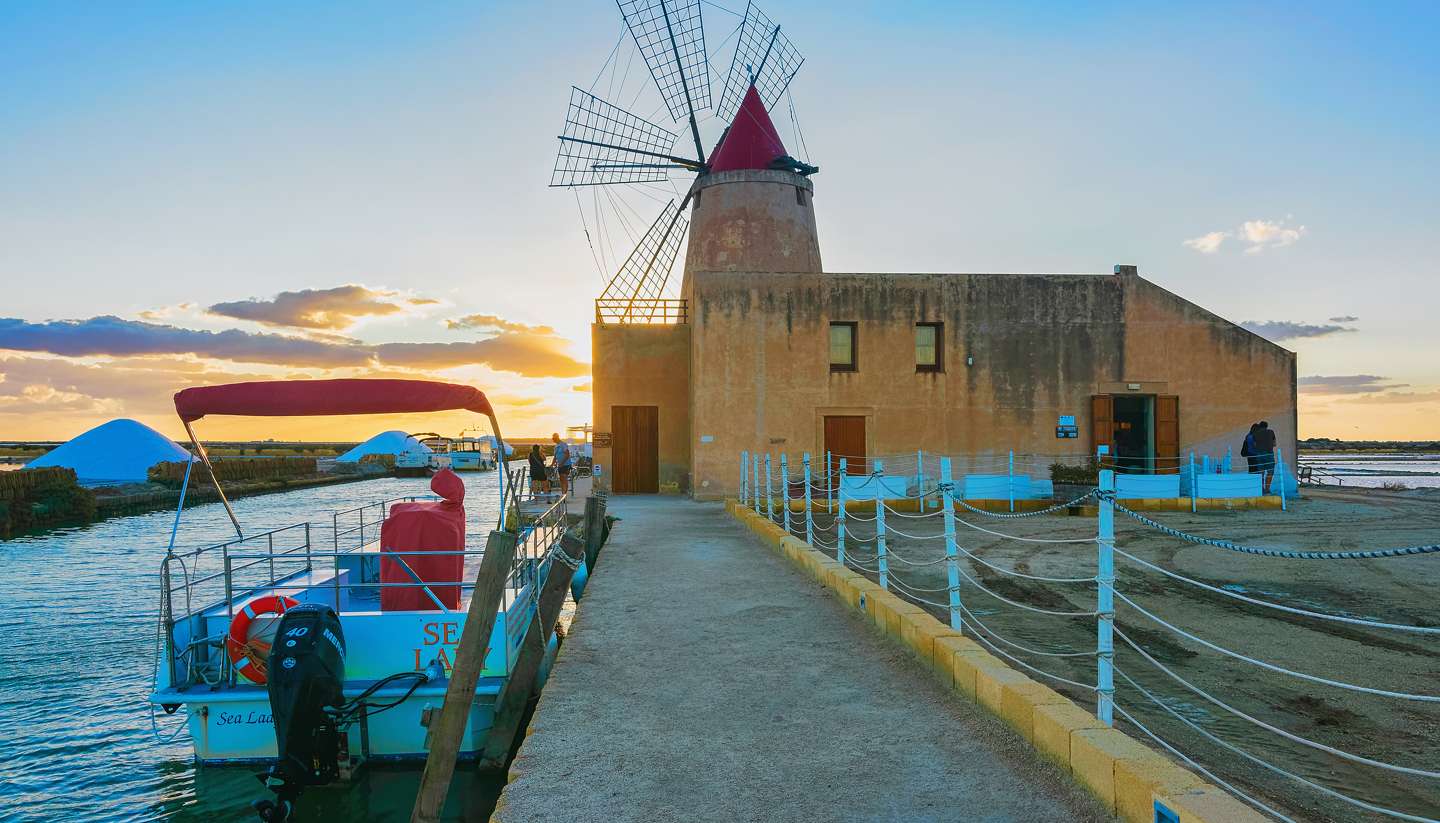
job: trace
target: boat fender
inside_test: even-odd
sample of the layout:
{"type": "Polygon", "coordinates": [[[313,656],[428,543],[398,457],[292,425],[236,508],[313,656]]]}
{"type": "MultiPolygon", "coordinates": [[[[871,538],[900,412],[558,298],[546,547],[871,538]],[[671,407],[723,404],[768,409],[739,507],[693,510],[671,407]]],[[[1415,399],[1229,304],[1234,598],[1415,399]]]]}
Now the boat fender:
{"type": "Polygon", "coordinates": [[[268,681],[266,665],[271,645],[261,640],[251,640],[248,635],[251,624],[258,616],[268,614],[283,615],[286,611],[299,605],[299,601],[285,595],[268,595],[249,601],[234,617],[230,625],[225,644],[231,661],[239,673],[255,684],[262,685],[268,681]]]}

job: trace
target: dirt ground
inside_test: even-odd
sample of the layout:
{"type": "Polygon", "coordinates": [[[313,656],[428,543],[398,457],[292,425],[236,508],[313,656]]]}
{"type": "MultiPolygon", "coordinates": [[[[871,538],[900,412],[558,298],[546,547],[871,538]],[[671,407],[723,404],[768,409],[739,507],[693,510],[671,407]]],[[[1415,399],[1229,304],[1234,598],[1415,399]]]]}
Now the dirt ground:
{"type": "MultiPolygon", "coordinates": [[[[1117,591],[1162,620],[1221,647],[1292,670],[1367,687],[1424,695],[1440,694],[1440,636],[1332,622],[1255,606],[1178,581],[1117,555],[1117,591]]],[[[1245,714],[1298,736],[1384,763],[1429,770],[1440,767],[1440,704],[1359,693],[1259,668],[1180,637],[1117,598],[1116,628],[1176,675],[1245,714]]],[[[1268,558],[1183,542],[1116,513],[1116,548],[1177,574],[1261,599],[1309,610],[1412,626],[1440,627],[1440,554],[1367,561],[1326,561],[1268,558]]],[[[1288,511],[1231,511],[1155,514],[1152,518],[1182,531],[1256,546],[1302,550],[1352,550],[1440,543],[1440,491],[1308,490],[1288,511]]],[[[1440,780],[1397,773],[1315,750],[1244,720],[1178,683],[1116,637],[1116,668],[1192,723],[1263,760],[1358,800],[1425,818],[1440,817],[1440,780]]],[[[1035,651],[1090,652],[1096,647],[1094,617],[1060,617],[1028,611],[986,594],[974,582],[1014,602],[1053,611],[1093,612],[1096,600],[1095,584],[1041,582],[1009,576],[962,554],[961,599],[968,610],[998,635],[1035,651]]],[[[1360,821],[1387,819],[1264,768],[1216,745],[1169,714],[1116,674],[1116,705],[1223,779],[1299,821],[1360,821]]],[[[960,546],[999,568],[1042,577],[1088,578],[1096,573],[1095,518],[1054,515],[1004,520],[963,511],[956,535],[960,546]],[[997,532],[1029,538],[1086,540],[1078,543],[1026,543],[970,529],[966,522],[997,532]]],[[[915,597],[947,603],[942,517],[887,516],[890,574],[915,597]]],[[[1095,682],[1095,658],[1040,656],[1001,643],[998,648],[1039,669],[1086,685],[1095,682]]],[[[875,524],[851,518],[847,524],[849,556],[873,568],[875,524]]],[[[1050,680],[1050,684],[1085,706],[1095,705],[1092,691],[1050,680]]],[[[821,540],[834,542],[833,519],[821,513],[814,520],[821,540]]],[[[1117,714],[1117,724],[1143,740],[1145,735],[1117,714]]],[[[948,612],[935,604],[931,609],[944,620],[948,612]]]]}

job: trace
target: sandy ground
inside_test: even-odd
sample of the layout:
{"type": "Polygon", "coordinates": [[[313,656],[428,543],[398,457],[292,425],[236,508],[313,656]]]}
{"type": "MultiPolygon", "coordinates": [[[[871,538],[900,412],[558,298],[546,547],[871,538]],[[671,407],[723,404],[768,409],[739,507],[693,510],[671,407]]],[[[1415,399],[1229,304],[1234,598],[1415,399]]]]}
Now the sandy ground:
{"type": "MultiPolygon", "coordinates": [[[[1429,695],[1440,693],[1440,637],[1323,621],[1253,606],[1182,583],[1117,556],[1118,590],[1158,617],[1214,644],[1294,670],[1369,687],[1429,695]]],[[[1117,599],[1118,629],[1179,676],[1244,713],[1305,738],[1388,763],[1433,770],[1440,766],[1440,704],[1349,692],[1238,662],[1169,631],[1117,599]]],[[[1248,555],[1182,542],[1117,514],[1117,548],[1184,576],[1296,607],[1415,626],[1440,627],[1440,554],[1374,561],[1284,560],[1248,555]]],[[[1380,548],[1440,542],[1440,493],[1318,490],[1286,511],[1159,513],[1152,518],[1188,532],[1258,546],[1307,550],[1380,548]]],[[[1440,781],[1358,764],[1290,742],[1216,706],[1163,673],[1117,638],[1116,666],[1173,709],[1209,732],[1278,766],[1358,799],[1425,817],[1440,817],[1440,781]]],[[[1117,675],[1116,704],[1207,767],[1300,821],[1385,820],[1229,753],[1177,721],[1117,675]]],[[[981,621],[1007,639],[1038,651],[1091,651],[1095,645],[1094,618],[1040,615],[1000,601],[962,579],[962,601],[981,621]]],[[[1094,542],[1045,544],[1019,542],[982,533],[958,524],[960,545],[999,568],[1046,577],[1092,577],[1096,566],[1094,542]]],[[[994,592],[1022,604],[1059,611],[1094,611],[1094,583],[1063,584],[1017,579],[964,557],[963,571],[994,592]]],[[[1095,519],[1051,515],[1006,521],[966,512],[963,519],[994,531],[1037,539],[1094,538],[1095,519]]],[[[944,556],[942,518],[910,519],[889,515],[890,548],[901,557],[923,565],[944,556]],[[905,539],[894,528],[919,538],[938,534],[943,539],[905,539]]],[[[892,559],[889,569],[920,598],[946,603],[945,563],[914,566],[892,559]]],[[[1095,682],[1094,658],[1037,656],[1002,644],[1000,648],[1041,669],[1086,684],[1095,682]]],[[[874,523],[850,522],[851,557],[873,556],[873,542],[856,548],[855,539],[874,536],[874,523]]],[[[1051,682],[1083,705],[1095,704],[1089,690],[1051,682]]],[[[834,540],[829,517],[816,515],[822,536],[834,540]]]]}
{"type": "Polygon", "coordinates": [[[1110,819],[1084,791],[995,718],[952,695],[902,649],[859,621],[822,589],[765,548],[716,504],[697,504],[678,498],[612,497],[609,511],[621,518],[610,537],[512,771],[516,778],[504,789],[502,819],[652,821],[709,820],[1101,821],[1110,819]]]}

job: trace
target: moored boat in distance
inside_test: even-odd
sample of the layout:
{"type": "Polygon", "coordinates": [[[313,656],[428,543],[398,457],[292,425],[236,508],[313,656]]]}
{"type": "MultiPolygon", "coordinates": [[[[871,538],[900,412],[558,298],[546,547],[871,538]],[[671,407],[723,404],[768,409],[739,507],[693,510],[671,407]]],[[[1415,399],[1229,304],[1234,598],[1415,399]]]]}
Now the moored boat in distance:
{"type": "MultiPolygon", "coordinates": [[[[443,468],[430,482],[434,495],[372,503],[324,516],[322,523],[308,522],[246,533],[221,492],[236,533],[233,539],[192,550],[173,545],[184,505],[184,488],[161,571],[160,645],[149,702],[169,713],[183,711],[198,763],[210,764],[276,762],[269,783],[284,802],[288,787],[325,782],[369,760],[424,759],[427,751],[427,723],[445,700],[449,673],[466,622],[476,581],[466,579],[465,562],[482,557],[482,548],[465,545],[464,482],[443,468]],[[334,699],[301,705],[319,684],[334,680],[334,699]],[[317,650],[303,655],[307,633],[317,650]],[[315,765],[295,773],[290,761],[315,765]],[[319,652],[336,655],[339,664],[325,662],[319,652]]],[[[497,422],[483,394],[470,386],[402,380],[326,380],[189,388],[176,395],[176,405],[205,471],[211,465],[190,424],[207,414],[307,415],[472,410],[488,416],[501,443],[497,422]]],[[[516,554],[507,572],[460,749],[461,758],[480,753],[493,720],[495,700],[514,665],[566,521],[563,501],[516,529],[516,554]]],[[[507,481],[500,476],[500,530],[505,522],[507,481]]]]}

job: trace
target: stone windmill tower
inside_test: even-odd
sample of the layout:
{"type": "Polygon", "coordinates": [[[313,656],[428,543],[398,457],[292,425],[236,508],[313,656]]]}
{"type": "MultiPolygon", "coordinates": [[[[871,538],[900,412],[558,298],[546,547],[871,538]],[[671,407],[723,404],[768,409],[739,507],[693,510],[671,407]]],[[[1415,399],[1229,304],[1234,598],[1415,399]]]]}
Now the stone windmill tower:
{"type": "MultiPolygon", "coordinates": [[[[730,71],[718,100],[713,106],[701,0],[617,0],[636,54],[642,57],[674,125],[665,126],[601,99],[589,90],[573,88],[550,185],[576,191],[603,188],[604,196],[593,195],[598,222],[601,203],[615,204],[613,191],[632,191],[651,198],[668,183],[674,193],[609,278],[597,302],[597,318],[623,324],[643,324],[671,318],[675,305],[666,303],[670,276],[687,231],[693,227],[684,271],[820,271],[820,262],[809,179],[818,169],[789,155],[767,109],[787,100],[789,86],[804,60],[778,26],[751,4],[723,43],[735,39],[730,71]],[[701,122],[725,127],[706,160],[701,122]],[[680,175],[695,175],[684,192],[672,185],[680,175]],[[678,146],[687,131],[694,154],[678,146]]],[[[611,52],[616,69],[622,61],[611,52]]]]}

